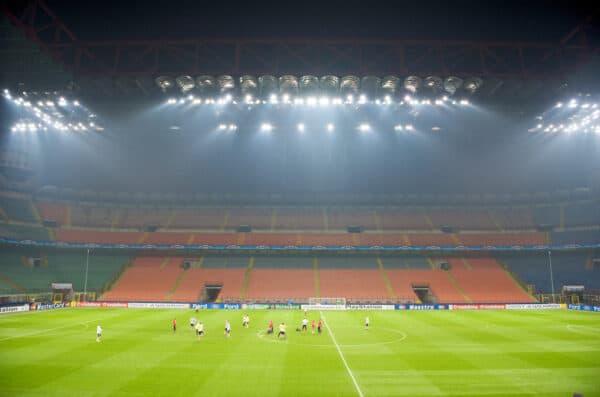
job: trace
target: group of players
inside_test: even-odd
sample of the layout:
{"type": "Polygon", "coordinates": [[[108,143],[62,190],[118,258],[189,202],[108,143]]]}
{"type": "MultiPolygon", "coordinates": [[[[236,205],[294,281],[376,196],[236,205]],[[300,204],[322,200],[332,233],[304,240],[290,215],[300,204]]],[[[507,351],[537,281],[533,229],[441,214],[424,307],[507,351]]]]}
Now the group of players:
{"type": "MultiPolygon", "coordinates": [[[[190,326],[195,332],[198,339],[204,336],[204,324],[196,319],[195,317],[190,317],[190,326]]],[[[319,335],[322,333],[323,321],[319,318],[318,323],[313,319],[311,322],[312,334],[315,334],[315,327],[319,335]]],[[[279,324],[277,336],[278,340],[280,337],[287,338],[287,325],[283,322],[279,324]]],[[[305,315],[301,323],[301,327],[295,330],[299,332],[307,332],[309,321],[307,318],[307,313],[305,310],[305,315]]],[[[230,337],[231,333],[231,325],[228,319],[225,322],[224,333],[226,337],[230,337]]],[[[249,328],[250,319],[247,313],[243,315],[242,322],[242,326],[245,328],[249,328]]],[[[268,325],[267,334],[274,334],[274,324],[272,320],[270,320],[268,325]]],[[[102,337],[102,329],[99,324],[97,327],[97,335],[96,342],[100,342],[102,337]]],[[[177,329],[177,321],[175,317],[172,322],[172,327],[174,333],[177,329]]],[[[370,321],[368,315],[365,319],[365,326],[368,331],[370,321]]]]}

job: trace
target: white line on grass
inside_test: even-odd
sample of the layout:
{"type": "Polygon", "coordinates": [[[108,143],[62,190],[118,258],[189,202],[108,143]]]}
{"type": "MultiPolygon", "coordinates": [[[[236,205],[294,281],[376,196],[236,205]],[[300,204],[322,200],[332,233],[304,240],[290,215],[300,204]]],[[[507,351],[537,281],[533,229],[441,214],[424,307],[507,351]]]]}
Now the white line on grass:
{"type": "Polygon", "coordinates": [[[322,312],[320,312],[320,316],[323,320],[330,336],[341,358],[346,369],[350,376],[357,391],[359,396],[363,397],[363,394],[351,370],[348,365],[339,345],[336,340],[322,312]]]}
{"type": "Polygon", "coordinates": [[[41,330],[34,332],[13,336],[2,338],[1,337],[0,342],[8,340],[32,336],[39,334],[45,333],[56,330],[72,327],[83,324],[87,324],[93,322],[100,321],[98,320],[92,320],[88,321],[79,323],[71,324],[63,326],[52,328],[41,330]]]}

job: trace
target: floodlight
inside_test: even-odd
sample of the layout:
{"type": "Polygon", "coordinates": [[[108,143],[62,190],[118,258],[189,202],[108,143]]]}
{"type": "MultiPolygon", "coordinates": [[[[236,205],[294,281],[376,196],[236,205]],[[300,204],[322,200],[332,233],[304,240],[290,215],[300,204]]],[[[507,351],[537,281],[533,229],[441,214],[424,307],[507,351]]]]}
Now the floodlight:
{"type": "Polygon", "coordinates": [[[358,103],[361,104],[365,104],[367,100],[367,99],[366,95],[362,94],[359,97],[358,103]]]}
{"type": "Polygon", "coordinates": [[[464,83],[464,87],[469,93],[473,94],[482,86],[483,82],[484,81],[480,78],[476,77],[469,77],[464,83]]]}
{"type": "Polygon", "coordinates": [[[422,81],[420,77],[416,76],[409,76],[405,78],[404,83],[404,88],[412,93],[416,93],[421,86],[422,85],[422,81]]]}
{"type": "Polygon", "coordinates": [[[394,128],[395,131],[401,131],[403,130],[403,126],[401,125],[396,125],[394,128]]]}
{"type": "Polygon", "coordinates": [[[326,127],[328,132],[333,132],[335,127],[334,128],[334,124],[330,123],[328,123],[326,127]]]}
{"type": "Polygon", "coordinates": [[[381,81],[381,89],[382,93],[386,96],[392,97],[396,94],[398,87],[400,84],[400,80],[397,76],[389,75],[390,76],[385,76],[381,81]]]}
{"type": "Polygon", "coordinates": [[[413,131],[414,129],[414,127],[410,124],[408,124],[404,126],[405,130],[409,131],[413,131]]]}
{"type": "Polygon", "coordinates": [[[160,76],[155,79],[156,86],[157,85],[163,92],[167,92],[166,91],[174,86],[174,82],[173,81],[170,77],[166,76],[160,76]]]}
{"type": "Polygon", "coordinates": [[[469,105],[470,103],[467,99],[463,99],[459,101],[460,105],[469,105]]]}
{"type": "Polygon", "coordinates": [[[296,76],[292,75],[284,75],[279,77],[279,89],[282,94],[293,95],[297,95],[298,91],[298,80],[296,76]]]}
{"type": "Polygon", "coordinates": [[[263,98],[268,98],[272,95],[276,95],[278,91],[278,82],[276,77],[271,75],[263,75],[258,78],[260,95],[263,98]]]}
{"type": "Polygon", "coordinates": [[[361,92],[369,98],[373,99],[377,97],[379,89],[381,85],[381,81],[380,77],[368,75],[363,77],[361,81],[361,92]]]}
{"type": "Polygon", "coordinates": [[[444,90],[450,94],[450,95],[454,95],[457,90],[462,86],[463,82],[464,81],[460,78],[455,76],[450,76],[445,79],[443,84],[444,88],[444,90]]]}
{"type": "Polygon", "coordinates": [[[225,124],[219,124],[218,129],[222,131],[227,129],[227,125],[225,124]]]}
{"type": "Polygon", "coordinates": [[[251,97],[256,97],[258,90],[258,82],[255,76],[249,75],[242,75],[239,80],[239,84],[241,91],[242,95],[246,96],[246,98],[251,97]]]}
{"type": "Polygon", "coordinates": [[[330,99],[327,97],[321,97],[319,100],[319,105],[324,107],[329,106],[330,103],[330,99]]]}
{"type": "Polygon", "coordinates": [[[357,96],[360,85],[360,79],[356,76],[351,75],[347,75],[342,77],[339,84],[340,94],[344,97],[353,96],[351,97],[357,96]]]}
{"type": "Polygon", "coordinates": [[[261,131],[268,132],[272,131],[273,127],[270,123],[262,123],[260,127],[261,131]]]}
{"type": "Polygon", "coordinates": [[[370,125],[366,123],[363,123],[359,125],[358,129],[362,132],[367,132],[371,130],[371,129],[370,125]]]}
{"type": "Polygon", "coordinates": [[[443,86],[443,81],[440,77],[436,76],[429,76],[425,78],[424,82],[424,86],[428,89],[434,94],[442,90],[443,86]]]}
{"type": "Polygon", "coordinates": [[[196,86],[204,97],[212,97],[217,95],[218,85],[217,81],[214,76],[208,75],[201,75],[196,78],[196,86]]]}
{"type": "MultiPolygon", "coordinates": [[[[222,75],[218,76],[217,81],[219,88],[221,94],[229,94],[235,90],[235,81],[233,77],[229,75],[222,75]]],[[[230,101],[231,99],[227,100],[230,101]]]]}
{"type": "Polygon", "coordinates": [[[297,126],[298,131],[300,132],[304,132],[305,130],[305,125],[302,123],[298,123],[297,126]]]}
{"type": "Polygon", "coordinates": [[[326,75],[321,77],[320,82],[320,88],[322,94],[330,96],[334,96],[338,94],[339,88],[339,78],[334,75],[326,75]]]}
{"type": "Polygon", "coordinates": [[[233,124],[231,124],[228,126],[228,130],[231,131],[236,131],[237,129],[237,125],[233,124]]]}
{"type": "Polygon", "coordinates": [[[307,105],[311,106],[315,106],[317,104],[317,100],[316,97],[308,97],[306,100],[307,105]]]}
{"type": "Polygon", "coordinates": [[[195,83],[194,79],[190,76],[186,75],[181,75],[176,78],[176,82],[179,87],[184,94],[191,90],[195,87],[195,83]]]}
{"type": "Polygon", "coordinates": [[[317,95],[319,88],[319,79],[317,76],[309,75],[305,75],[300,78],[300,85],[299,83],[300,92],[305,95],[317,95]]]}

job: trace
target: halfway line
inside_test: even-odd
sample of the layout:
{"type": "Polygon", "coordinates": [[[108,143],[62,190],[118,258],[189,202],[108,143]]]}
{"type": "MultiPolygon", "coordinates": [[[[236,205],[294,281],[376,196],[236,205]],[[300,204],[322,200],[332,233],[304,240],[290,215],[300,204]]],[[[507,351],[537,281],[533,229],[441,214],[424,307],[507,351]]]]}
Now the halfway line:
{"type": "Polygon", "coordinates": [[[350,376],[357,391],[359,396],[363,397],[363,394],[352,372],[347,363],[338,343],[337,342],[321,310],[320,315],[324,322],[330,336],[341,358],[346,369],[350,376]]]}

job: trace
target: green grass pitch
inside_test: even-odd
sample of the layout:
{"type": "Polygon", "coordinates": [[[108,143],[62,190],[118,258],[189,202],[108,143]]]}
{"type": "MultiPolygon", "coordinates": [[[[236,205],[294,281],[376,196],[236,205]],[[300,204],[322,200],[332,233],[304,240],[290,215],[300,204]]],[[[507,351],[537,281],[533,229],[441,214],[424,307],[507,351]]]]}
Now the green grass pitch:
{"type": "MultiPolygon", "coordinates": [[[[561,311],[537,311],[323,312],[327,325],[322,335],[296,332],[304,313],[300,311],[250,311],[250,329],[241,328],[243,311],[213,311],[122,309],[85,309],[79,308],[4,315],[0,316],[0,396],[286,396],[571,396],[574,391],[588,396],[600,396],[600,314],[561,311]],[[270,319],[277,325],[281,320],[288,324],[288,338],[280,341],[264,332],[270,319]],[[199,341],[188,324],[193,315],[205,323],[206,335],[199,341]],[[97,323],[105,329],[102,343],[95,342],[97,323]],[[224,323],[228,318],[232,325],[231,338],[224,337],[224,323]],[[364,328],[364,317],[368,314],[371,321],[370,330],[364,328]],[[174,333],[170,325],[174,317],[178,319],[178,329],[174,333]]],[[[310,319],[319,317],[319,312],[309,312],[310,319]]]]}

